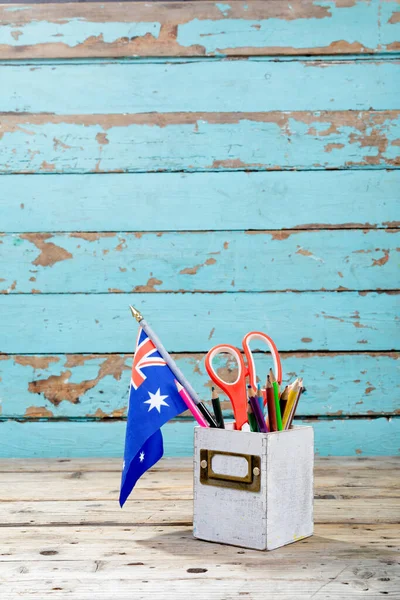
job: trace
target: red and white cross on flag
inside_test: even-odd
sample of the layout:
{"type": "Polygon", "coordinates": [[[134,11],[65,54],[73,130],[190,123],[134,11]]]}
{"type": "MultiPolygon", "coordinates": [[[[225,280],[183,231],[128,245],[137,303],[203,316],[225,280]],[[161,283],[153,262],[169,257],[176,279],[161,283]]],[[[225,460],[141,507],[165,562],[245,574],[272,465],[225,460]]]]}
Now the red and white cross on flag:
{"type": "Polygon", "coordinates": [[[165,360],[159,354],[154,344],[143,330],[140,327],[137,341],[136,350],[133,361],[132,367],[131,384],[136,391],[145,380],[146,376],[142,369],[147,367],[156,366],[165,366],[166,364],[165,360]]]}

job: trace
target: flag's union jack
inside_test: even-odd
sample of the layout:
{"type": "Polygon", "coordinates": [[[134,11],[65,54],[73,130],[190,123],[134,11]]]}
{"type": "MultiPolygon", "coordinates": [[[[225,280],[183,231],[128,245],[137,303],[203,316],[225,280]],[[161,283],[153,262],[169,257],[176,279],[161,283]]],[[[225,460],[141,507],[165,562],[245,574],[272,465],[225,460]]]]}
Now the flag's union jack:
{"type": "Polygon", "coordinates": [[[153,366],[165,366],[166,364],[165,360],[161,357],[152,341],[148,337],[146,333],[140,328],[137,341],[136,350],[133,361],[132,369],[131,384],[136,391],[145,380],[146,376],[142,369],[153,366]]]}

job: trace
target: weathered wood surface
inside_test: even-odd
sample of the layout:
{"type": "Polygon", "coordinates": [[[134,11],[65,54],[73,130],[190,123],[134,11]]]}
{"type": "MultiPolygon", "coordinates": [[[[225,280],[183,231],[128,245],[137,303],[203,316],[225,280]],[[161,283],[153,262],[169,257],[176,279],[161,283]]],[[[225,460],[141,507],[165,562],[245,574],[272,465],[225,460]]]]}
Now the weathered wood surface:
{"type": "MultiPolygon", "coordinates": [[[[121,473],[121,459],[103,457],[43,459],[32,458],[27,460],[8,458],[0,458],[0,473],[34,473],[53,472],[61,473],[66,472],[95,472],[110,473],[114,472],[121,473]]],[[[341,457],[318,457],[315,464],[315,472],[319,480],[327,482],[323,479],[328,472],[330,478],[341,476],[340,485],[344,484],[344,478],[346,477],[347,469],[351,469],[352,479],[360,479],[367,478],[372,483],[370,471],[374,472],[374,479],[381,481],[381,476],[385,477],[399,466],[399,457],[389,455],[383,459],[377,456],[367,457],[353,457],[349,456],[341,457]]],[[[184,458],[163,457],[149,472],[148,477],[165,470],[173,471],[172,477],[179,479],[184,472],[192,472],[193,466],[193,456],[184,458]]],[[[389,481],[385,478],[383,487],[387,487],[389,481]]],[[[397,478],[390,480],[397,486],[397,478]]],[[[147,480],[140,478],[140,486],[147,480]]],[[[353,480],[352,485],[358,485],[353,480]]]]}
{"type": "Polygon", "coordinates": [[[128,305],[133,302],[146,314],[169,352],[205,352],[214,344],[225,343],[241,346],[244,333],[251,330],[268,331],[281,351],[306,350],[355,351],[380,350],[386,351],[398,349],[400,321],[397,317],[399,302],[397,292],[356,292],[250,293],[209,294],[205,293],[196,295],[181,293],[160,295],[147,293],[86,295],[82,294],[62,294],[0,295],[0,310],[3,317],[0,353],[85,353],[132,352],[135,344],[135,330],[128,305]]]}
{"type": "MultiPolygon", "coordinates": [[[[201,360],[211,345],[222,341],[239,345],[246,330],[258,328],[272,334],[283,352],[287,379],[303,373],[308,389],[298,415],[315,423],[319,453],[397,453],[398,413],[396,366],[398,343],[398,298],[392,293],[396,287],[400,122],[399,3],[392,1],[262,1],[248,2],[90,2],[1,5],[0,184],[0,351],[12,354],[0,357],[0,394],[3,440],[0,454],[24,456],[51,453],[121,454],[131,358],[136,332],[126,307],[133,302],[143,310],[194,385],[209,399],[209,386],[201,360]]],[[[191,454],[191,425],[187,420],[167,427],[166,446],[169,453],[191,454]]],[[[221,372],[232,378],[232,365],[220,365],[221,372]]],[[[266,357],[256,356],[260,371],[266,370],[266,357]]]]}
{"type": "Polygon", "coordinates": [[[2,112],[49,113],[48,119],[78,115],[87,116],[95,123],[99,115],[129,115],[137,115],[138,121],[146,123],[154,111],[153,119],[164,125],[168,123],[168,114],[173,113],[181,121],[191,117],[185,113],[203,113],[212,120],[223,120],[223,114],[236,113],[260,113],[289,112],[340,111],[399,110],[399,99],[400,60],[346,61],[323,62],[310,60],[280,61],[259,58],[246,60],[223,60],[207,61],[201,60],[157,61],[145,60],[133,63],[100,63],[15,65],[6,62],[2,67],[3,85],[0,107],[2,112]]]}
{"type": "Polygon", "coordinates": [[[190,461],[164,460],[144,476],[122,512],[115,500],[103,500],[113,489],[116,497],[119,481],[120,461],[0,461],[0,521],[2,545],[0,557],[0,588],[7,599],[47,597],[83,600],[102,599],[121,600],[132,598],[150,599],[157,595],[190,595],[194,598],[237,598],[245,591],[258,600],[268,593],[282,600],[343,598],[347,600],[363,593],[376,600],[384,595],[395,596],[399,585],[397,557],[400,545],[398,498],[386,496],[387,492],[398,492],[393,485],[399,460],[387,457],[383,459],[317,459],[315,473],[315,534],[310,538],[268,553],[203,542],[192,538],[191,512],[192,470],[190,461]],[[353,488],[361,481],[369,487],[371,498],[360,499],[357,495],[362,487],[353,488]],[[26,495],[32,494],[29,501],[14,499],[24,485],[26,495]],[[345,498],[336,492],[343,485],[351,495],[345,498]],[[168,499],[168,489],[177,495],[168,499]],[[179,480],[179,491],[173,484],[179,480]],[[52,498],[46,500],[46,489],[52,498]],[[31,471],[33,478],[26,478],[31,471]]]}
{"type": "Polygon", "coordinates": [[[41,58],[158,56],[271,55],[323,54],[342,55],[350,54],[391,53],[399,50],[399,35],[398,2],[375,0],[371,2],[304,2],[300,0],[282,1],[263,1],[221,3],[204,1],[164,2],[71,3],[66,5],[45,5],[23,6],[21,11],[7,5],[0,6],[0,18],[2,25],[0,36],[0,58],[14,59],[25,58],[41,58]]]}
{"type": "MultiPolygon", "coordinates": [[[[117,419],[126,415],[132,360],[132,355],[0,355],[0,369],[2,410],[0,418],[26,418],[30,419],[61,418],[117,419]]],[[[284,384],[299,376],[303,377],[307,387],[297,410],[298,416],[377,416],[398,414],[400,409],[398,402],[400,388],[399,375],[399,355],[395,353],[300,353],[281,353],[284,384]]],[[[210,382],[204,366],[204,354],[175,354],[174,358],[182,371],[203,399],[210,402],[210,382]]],[[[226,380],[235,381],[237,374],[236,366],[227,355],[227,360],[215,360],[215,365],[220,375],[226,380]]],[[[255,359],[258,376],[263,382],[271,362],[270,355],[256,354],[255,359]]],[[[222,406],[226,415],[231,415],[231,406],[221,393],[222,406]]]]}
{"type": "MultiPolygon", "coordinates": [[[[112,419],[104,422],[82,420],[25,422],[17,420],[0,421],[0,456],[17,458],[64,457],[99,456],[122,457],[125,434],[125,421],[112,419]]],[[[354,456],[393,455],[399,453],[400,418],[383,418],[365,418],[336,418],[314,419],[310,418],[296,419],[296,425],[310,424],[314,427],[316,452],[320,455],[354,456]]],[[[171,422],[163,427],[165,454],[169,456],[191,456],[193,452],[193,423],[187,420],[171,422]]]]}
{"type": "MultiPolygon", "coordinates": [[[[400,114],[398,110],[385,110],[376,112],[348,111],[307,111],[290,112],[194,113],[119,115],[7,115],[2,118],[2,144],[0,148],[0,170],[4,173],[71,173],[235,170],[317,169],[362,167],[387,168],[399,165],[400,114]]],[[[397,77],[400,81],[400,69],[397,77]]],[[[307,87],[307,83],[298,84],[307,87]]]]}
{"type": "Polygon", "coordinates": [[[400,170],[343,171],[267,172],[209,172],[185,174],[179,173],[95,174],[79,175],[59,174],[55,177],[24,175],[2,176],[0,190],[1,230],[5,232],[104,231],[138,231],[229,230],[345,227],[350,228],[366,228],[397,227],[399,223],[398,205],[400,184],[400,170]]]}
{"type": "Polygon", "coordinates": [[[55,234],[39,233],[0,235],[0,293],[73,293],[77,292],[92,293],[116,292],[237,291],[257,292],[268,291],[368,290],[372,289],[389,290],[398,287],[398,253],[400,249],[399,229],[355,231],[312,231],[289,230],[284,232],[268,231],[251,235],[247,232],[216,232],[212,237],[207,233],[120,232],[55,234]],[[254,256],[258,256],[256,272],[252,267],[254,256]]]}

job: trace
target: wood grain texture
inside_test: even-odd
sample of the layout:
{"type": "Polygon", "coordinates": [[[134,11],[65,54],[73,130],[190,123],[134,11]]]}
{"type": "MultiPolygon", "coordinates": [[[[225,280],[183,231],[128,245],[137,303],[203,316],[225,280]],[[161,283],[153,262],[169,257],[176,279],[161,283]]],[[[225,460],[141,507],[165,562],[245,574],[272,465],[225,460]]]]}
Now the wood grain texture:
{"type": "Polygon", "coordinates": [[[312,231],[261,232],[251,235],[247,232],[183,233],[143,232],[47,234],[40,233],[0,235],[0,293],[47,293],[65,293],[146,292],[207,291],[232,292],[241,291],[252,292],[297,290],[301,291],[395,289],[398,285],[398,256],[400,241],[399,230],[390,229],[385,231],[366,230],[362,231],[312,231]],[[256,255],[257,269],[253,266],[256,255]]]}
{"type": "Polygon", "coordinates": [[[230,55],[236,56],[271,55],[335,55],[379,53],[392,53],[399,49],[398,3],[394,1],[384,2],[380,0],[369,2],[346,3],[325,1],[308,3],[297,0],[276,2],[264,1],[219,3],[202,1],[170,2],[155,2],[77,3],[24,6],[23,10],[14,10],[8,5],[0,6],[2,29],[0,36],[0,59],[39,58],[169,56],[199,56],[230,55]]]}
{"type": "Polygon", "coordinates": [[[195,60],[159,61],[145,60],[133,63],[85,62],[77,64],[55,64],[15,65],[6,62],[2,67],[3,86],[0,107],[1,112],[45,114],[62,116],[87,115],[95,119],[97,115],[108,114],[123,115],[142,114],[158,112],[162,124],[166,124],[168,113],[250,113],[284,111],[344,111],[399,110],[400,61],[396,60],[384,61],[280,61],[259,58],[246,60],[195,60]]]}
{"type": "Polygon", "coordinates": [[[128,309],[128,304],[134,304],[146,315],[169,352],[192,352],[207,351],[214,344],[229,343],[240,347],[244,333],[254,330],[268,331],[281,351],[302,350],[328,350],[332,351],[353,350],[398,350],[398,295],[394,293],[345,292],[341,293],[249,293],[223,294],[137,294],[63,295],[0,295],[1,337],[0,351],[4,353],[85,353],[132,352],[135,342],[136,328],[128,309]]]}
{"type": "MultiPolygon", "coordinates": [[[[1,418],[34,419],[69,418],[117,419],[126,415],[132,360],[132,355],[108,355],[44,355],[40,356],[22,355],[10,356],[0,355],[0,396],[2,402],[1,418]]],[[[285,384],[301,375],[304,379],[308,391],[303,395],[297,411],[298,416],[354,416],[395,415],[400,413],[399,394],[399,355],[395,353],[382,354],[352,353],[332,354],[318,354],[302,352],[295,354],[282,353],[283,380],[285,384]]],[[[203,354],[173,355],[179,367],[203,400],[210,402],[210,382],[205,369],[203,354]]],[[[222,358],[214,363],[220,375],[228,381],[235,381],[237,372],[235,363],[222,358]]],[[[270,365],[270,356],[259,353],[254,355],[259,378],[263,381],[270,365]]],[[[222,406],[226,416],[231,416],[231,405],[221,392],[222,406]]]]}
{"type": "Polygon", "coordinates": [[[400,183],[400,170],[365,171],[338,171],[287,172],[279,171],[246,173],[238,171],[212,173],[163,173],[64,175],[53,177],[34,175],[16,175],[1,178],[0,192],[1,230],[6,232],[103,231],[170,231],[224,229],[229,230],[345,227],[376,228],[399,225],[398,202],[400,183]]]}
{"type": "MultiPolygon", "coordinates": [[[[0,422],[0,457],[28,458],[59,457],[93,457],[98,456],[119,457],[122,461],[125,430],[125,421],[108,422],[72,421],[21,422],[9,420],[0,422]]],[[[393,455],[399,452],[400,417],[370,419],[297,419],[295,425],[312,424],[315,432],[315,444],[316,454],[324,456],[329,455],[346,456],[393,455]]],[[[193,456],[193,424],[189,422],[172,422],[163,427],[165,456],[193,456]]]]}
{"type": "Polygon", "coordinates": [[[4,116],[2,124],[2,145],[0,149],[0,172],[5,173],[77,173],[122,172],[252,170],[374,168],[395,167],[399,165],[400,110],[375,112],[344,111],[338,112],[204,113],[181,113],[171,114],[51,116],[47,115],[4,116]]]}
{"type": "MultiPolygon", "coordinates": [[[[0,468],[1,476],[1,485],[0,496],[1,502],[34,502],[51,501],[56,503],[64,500],[75,501],[116,500],[120,485],[121,471],[121,461],[117,459],[109,459],[103,458],[101,464],[90,459],[63,459],[64,463],[53,459],[2,459],[0,468]],[[62,488],[64,495],[59,495],[62,488]],[[11,470],[12,463],[16,467],[11,470]]],[[[400,466],[394,457],[375,457],[375,461],[380,460],[378,464],[370,463],[367,457],[357,465],[352,465],[350,458],[340,459],[332,464],[333,457],[322,458],[317,456],[314,471],[314,497],[319,500],[354,500],[362,498],[396,498],[399,494],[399,486],[397,481],[393,479],[393,471],[400,466]],[[371,482],[371,469],[374,473],[374,480],[371,482]]],[[[193,485],[188,480],[193,471],[193,458],[163,458],[161,462],[135,484],[134,499],[144,501],[161,500],[171,501],[193,499],[193,485]]]]}
{"type": "Polygon", "coordinates": [[[363,458],[316,459],[315,472],[315,532],[312,537],[269,554],[217,544],[210,545],[193,539],[191,517],[192,459],[164,460],[143,477],[123,512],[117,506],[120,460],[76,460],[50,461],[26,460],[0,461],[0,501],[2,552],[0,558],[1,583],[9,598],[52,596],[58,600],[68,595],[79,600],[91,600],[95,589],[96,597],[115,600],[132,598],[132,590],[146,600],[153,597],[154,591],[175,596],[189,593],[199,599],[205,590],[209,597],[232,597],[245,588],[257,600],[265,597],[266,592],[284,600],[332,597],[348,600],[363,593],[374,599],[384,594],[395,595],[398,587],[397,557],[400,540],[396,479],[397,460],[391,457],[369,459],[363,458]],[[229,591],[222,583],[229,571],[229,591]],[[368,487],[370,495],[367,502],[362,493],[368,487]],[[340,489],[348,491],[342,497],[340,489]]]}
{"type": "MultiPolygon", "coordinates": [[[[144,599],[152,598],[148,582],[162,595],[168,593],[175,596],[189,594],[198,599],[205,589],[210,597],[224,597],[228,591],[220,582],[222,573],[229,571],[229,594],[236,594],[245,587],[258,600],[265,597],[265,588],[281,600],[290,600],[294,597],[305,600],[322,587],[335,598],[358,598],[361,589],[372,598],[379,598],[378,594],[395,593],[398,583],[396,557],[397,528],[386,524],[351,525],[341,524],[317,524],[314,537],[272,554],[248,550],[239,556],[238,548],[213,544],[211,557],[208,544],[193,540],[190,526],[166,524],[143,528],[100,525],[81,528],[72,526],[56,527],[4,528],[4,544],[9,556],[2,557],[1,566],[8,588],[13,590],[12,600],[27,594],[32,597],[29,582],[44,596],[48,592],[58,600],[67,589],[73,599],[91,600],[90,589],[101,598],[124,600],[132,597],[132,588],[144,599]],[[285,569],[285,580],[282,579],[282,563],[285,569]],[[326,559],[321,565],[321,553],[326,559]]],[[[327,597],[320,594],[315,596],[319,600],[327,597]]]]}
{"type": "MultiPolygon", "coordinates": [[[[317,457],[315,464],[315,473],[324,485],[330,484],[344,486],[347,476],[359,481],[355,485],[364,485],[367,478],[371,483],[370,470],[377,470],[376,477],[379,484],[386,488],[390,487],[390,481],[397,487],[397,482],[391,476],[393,469],[399,468],[399,456],[373,457],[337,457],[331,456],[329,457],[317,457]]],[[[91,472],[114,473],[121,474],[121,463],[119,458],[94,457],[85,457],[87,458],[30,459],[0,458],[0,473],[53,473],[78,472],[87,473],[91,472]]],[[[168,472],[169,479],[183,478],[185,473],[192,473],[193,467],[193,457],[163,457],[151,470],[147,475],[168,472]]],[[[143,478],[140,482],[145,482],[147,478],[143,478]]]]}

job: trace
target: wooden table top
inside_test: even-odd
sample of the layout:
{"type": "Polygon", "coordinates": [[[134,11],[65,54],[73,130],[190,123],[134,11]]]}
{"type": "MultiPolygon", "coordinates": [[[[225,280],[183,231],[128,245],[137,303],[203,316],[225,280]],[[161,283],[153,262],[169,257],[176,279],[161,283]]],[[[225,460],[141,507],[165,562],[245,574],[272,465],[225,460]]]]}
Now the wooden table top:
{"type": "Polygon", "coordinates": [[[33,599],[110,600],[163,598],[255,599],[335,599],[399,597],[400,584],[399,549],[400,540],[399,459],[390,457],[360,458],[320,458],[315,461],[315,533],[312,537],[268,553],[199,541],[192,538],[192,462],[187,459],[165,459],[141,479],[122,511],[118,504],[121,460],[111,459],[0,460],[0,595],[4,600],[33,599]]]}

